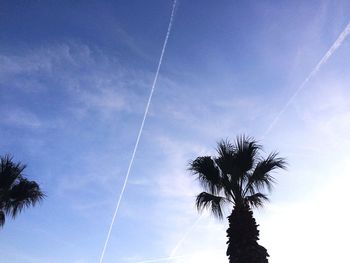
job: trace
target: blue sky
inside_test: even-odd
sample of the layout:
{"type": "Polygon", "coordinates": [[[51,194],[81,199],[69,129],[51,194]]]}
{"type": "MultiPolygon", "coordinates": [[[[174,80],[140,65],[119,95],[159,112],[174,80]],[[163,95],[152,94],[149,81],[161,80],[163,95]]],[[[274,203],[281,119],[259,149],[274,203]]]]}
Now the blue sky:
{"type": "MultiPolygon", "coordinates": [[[[350,233],[346,223],[350,218],[346,209],[349,199],[346,195],[350,170],[349,155],[350,105],[350,39],[346,38],[328,60],[298,94],[268,134],[263,135],[278,114],[350,22],[350,3],[345,1],[200,1],[179,0],[176,8],[175,19],[147,120],[122,202],[106,253],[104,262],[133,263],[172,257],[159,262],[226,262],[226,221],[220,222],[206,214],[199,220],[194,205],[194,197],[199,188],[186,170],[188,161],[200,155],[214,154],[215,143],[222,138],[232,138],[243,133],[253,136],[265,146],[266,152],[277,150],[289,160],[289,170],[278,175],[279,183],[265,209],[254,212],[260,225],[261,241],[271,255],[270,262],[343,262],[346,255],[346,238],[350,233]]],[[[48,196],[41,205],[23,212],[16,220],[8,219],[0,234],[0,251],[3,262],[20,263],[83,263],[98,262],[118,196],[125,176],[156,69],[171,13],[172,0],[136,1],[1,1],[0,6],[0,154],[11,153],[16,160],[29,164],[25,175],[39,182],[48,196]]]]}

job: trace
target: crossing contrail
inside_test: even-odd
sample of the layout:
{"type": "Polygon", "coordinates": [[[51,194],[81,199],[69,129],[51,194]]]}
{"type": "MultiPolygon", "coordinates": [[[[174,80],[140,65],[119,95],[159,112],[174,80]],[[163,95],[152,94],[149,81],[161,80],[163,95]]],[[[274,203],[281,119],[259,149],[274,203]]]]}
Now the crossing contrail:
{"type": "Polygon", "coordinates": [[[202,218],[203,216],[203,214],[196,219],[196,220],[189,228],[182,237],[177,243],[176,245],[171,252],[171,253],[167,259],[168,261],[174,259],[177,251],[182,244],[186,239],[191,232],[195,229],[202,218]]]}
{"type": "Polygon", "coordinates": [[[119,208],[129,177],[139,143],[148,113],[150,105],[153,95],[158,78],[160,69],[162,64],[163,58],[171,31],[175,14],[176,5],[178,0],[174,0],[173,2],[171,14],[167,31],[161,52],[157,68],[148,100],[143,117],[142,122],[140,127],[131,158],[129,164],[125,178],[117,203],[108,232],[104,245],[100,258],[99,263],[102,263],[104,258],[105,253],[115,221],[119,208]]]}
{"type": "Polygon", "coordinates": [[[196,220],[188,229],[183,235],[179,241],[178,241],[168,257],[152,259],[143,261],[136,262],[139,263],[143,263],[162,262],[166,262],[171,261],[175,259],[184,258],[189,256],[175,256],[176,253],[179,248],[186,239],[191,232],[195,229],[202,218],[203,218],[203,214],[196,219],[196,220]]]}
{"type": "Polygon", "coordinates": [[[263,138],[270,132],[290,105],[300,92],[301,90],[305,88],[306,85],[310,80],[330,58],[334,53],[343,43],[350,33],[350,23],[348,23],[346,27],[333,44],[330,48],[311,72],[307,77],[301,84],[299,87],[289,99],[285,105],[273,120],[270,125],[265,132],[263,136],[263,138]]]}

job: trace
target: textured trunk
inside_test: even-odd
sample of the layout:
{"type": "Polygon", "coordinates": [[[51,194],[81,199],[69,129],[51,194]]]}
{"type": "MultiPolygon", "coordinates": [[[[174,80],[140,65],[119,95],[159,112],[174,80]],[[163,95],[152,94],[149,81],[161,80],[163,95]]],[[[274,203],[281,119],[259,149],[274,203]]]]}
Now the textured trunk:
{"type": "Polygon", "coordinates": [[[258,225],[253,217],[253,213],[249,207],[246,206],[241,208],[235,207],[231,214],[228,218],[229,224],[229,228],[227,229],[228,245],[227,254],[230,263],[268,263],[268,258],[269,256],[266,249],[262,246],[260,246],[257,242],[259,239],[259,230],[257,229],[258,225]]]}

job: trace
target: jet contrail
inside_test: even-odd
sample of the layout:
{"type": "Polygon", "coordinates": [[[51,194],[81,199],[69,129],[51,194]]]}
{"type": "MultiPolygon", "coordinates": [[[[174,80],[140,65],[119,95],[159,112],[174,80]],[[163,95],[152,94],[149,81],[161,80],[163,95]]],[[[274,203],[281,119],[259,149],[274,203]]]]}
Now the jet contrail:
{"type": "Polygon", "coordinates": [[[117,215],[122,198],[128,181],[129,176],[134,160],[135,156],[141,136],[143,129],[148,113],[150,105],[153,95],[159,74],[160,69],[162,64],[163,58],[173,23],[177,1],[178,0],[174,0],[173,2],[171,14],[167,31],[161,52],[157,68],[153,82],[151,90],[145,110],[140,128],[138,134],[131,158],[122,188],[117,203],[112,219],[108,232],[107,236],[100,258],[99,263],[102,263],[104,258],[105,253],[110,237],[113,226],[117,215]]]}
{"type": "Polygon", "coordinates": [[[331,47],[326,53],[315,67],[290,98],[282,109],[277,115],[265,132],[263,136],[263,138],[268,134],[279,120],[286,110],[297,96],[300,92],[310,80],[320,69],[322,65],[326,63],[336,50],[339,48],[350,33],[350,23],[348,23],[346,27],[336,40],[331,47]]]}
{"type": "Polygon", "coordinates": [[[197,226],[200,221],[203,217],[203,214],[196,219],[196,220],[188,229],[177,243],[173,249],[172,250],[169,256],[164,258],[159,258],[142,261],[136,262],[139,263],[143,263],[162,262],[167,262],[176,259],[188,257],[189,256],[175,256],[176,253],[179,248],[188,236],[197,226]]]}
{"type": "Polygon", "coordinates": [[[186,239],[191,232],[195,229],[200,221],[203,217],[203,214],[196,219],[196,220],[189,228],[182,237],[177,243],[176,245],[171,252],[171,253],[167,259],[168,261],[173,259],[174,258],[177,251],[182,244],[186,239]]]}
{"type": "Polygon", "coordinates": [[[204,216],[204,214],[203,214],[199,216],[195,221],[188,229],[183,235],[179,241],[178,241],[168,257],[164,258],[151,259],[151,260],[137,262],[137,263],[160,262],[167,262],[175,259],[187,257],[185,256],[175,256],[176,253],[179,248],[182,244],[187,238],[190,233],[195,229],[200,221],[204,216]]]}

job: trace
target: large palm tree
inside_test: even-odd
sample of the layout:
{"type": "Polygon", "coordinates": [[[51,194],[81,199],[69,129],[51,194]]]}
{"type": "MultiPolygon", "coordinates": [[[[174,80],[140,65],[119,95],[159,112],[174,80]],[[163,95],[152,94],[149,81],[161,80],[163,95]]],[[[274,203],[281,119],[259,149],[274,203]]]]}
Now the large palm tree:
{"type": "Polygon", "coordinates": [[[227,254],[230,263],[268,263],[268,254],[266,249],[258,244],[259,236],[259,232],[251,209],[263,206],[264,202],[268,201],[267,193],[271,190],[275,180],[271,172],[277,169],[285,169],[286,165],[285,159],[279,157],[276,152],[271,153],[264,159],[260,154],[262,148],[255,140],[249,137],[239,136],[233,144],[226,140],[218,143],[217,152],[217,156],[207,156],[199,157],[190,162],[189,168],[197,178],[199,182],[205,191],[199,194],[196,199],[197,210],[201,211],[205,208],[210,209],[213,214],[222,220],[224,212],[224,206],[230,205],[232,209],[232,213],[228,216],[229,226],[227,232],[228,242],[227,254]]]}
{"type": "Polygon", "coordinates": [[[26,166],[19,163],[14,163],[9,155],[4,155],[6,156],[0,157],[0,227],[4,226],[5,220],[5,216],[9,215],[15,218],[25,207],[33,206],[43,199],[45,195],[41,190],[38,184],[34,181],[30,181],[23,176],[23,172],[26,166]]]}

